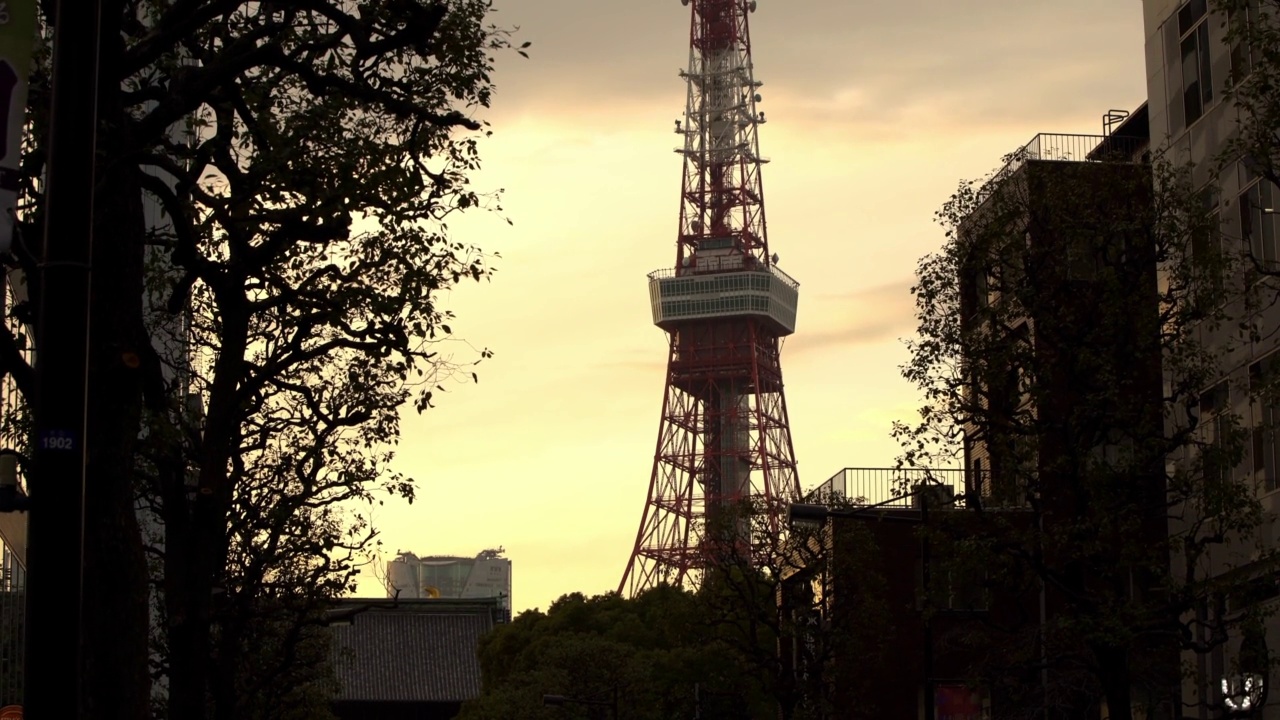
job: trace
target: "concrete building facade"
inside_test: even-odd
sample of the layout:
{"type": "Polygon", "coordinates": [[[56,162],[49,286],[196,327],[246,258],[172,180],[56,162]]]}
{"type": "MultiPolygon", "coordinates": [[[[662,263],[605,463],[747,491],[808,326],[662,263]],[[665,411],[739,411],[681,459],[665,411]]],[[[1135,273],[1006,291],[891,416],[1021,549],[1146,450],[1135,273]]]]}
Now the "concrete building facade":
{"type": "MultiPolygon", "coordinates": [[[[1145,59],[1152,142],[1172,163],[1191,166],[1194,185],[1218,189],[1210,201],[1218,216],[1224,252],[1241,252],[1271,271],[1280,259],[1280,241],[1273,213],[1280,196],[1276,188],[1250,170],[1246,163],[1226,154],[1242,119],[1230,95],[1231,86],[1251,70],[1251,48],[1228,41],[1228,19],[1213,0],[1143,0],[1145,59]]],[[[1256,397],[1260,381],[1280,358],[1280,306],[1266,302],[1258,311],[1237,311],[1234,323],[1206,338],[1221,349],[1219,378],[1204,394],[1215,401],[1203,409],[1226,408],[1244,420],[1252,435],[1243,464],[1233,472],[1254,480],[1264,508],[1275,517],[1280,511],[1280,433],[1274,432],[1280,413],[1276,401],[1256,397]]],[[[1226,645],[1203,657],[1183,657],[1195,679],[1184,684],[1184,700],[1197,718],[1219,717],[1204,707],[1223,704],[1222,682],[1231,688],[1244,682],[1237,665],[1246,639],[1235,635],[1226,645]]],[[[1256,552],[1243,548],[1213,558],[1211,573],[1250,577],[1258,590],[1247,599],[1233,598],[1223,607],[1227,613],[1239,613],[1258,602],[1274,605],[1280,592],[1276,569],[1249,562],[1256,552]]],[[[1280,718],[1280,692],[1261,692],[1263,707],[1241,709],[1266,720],[1280,718]]],[[[1273,607],[1265,627],[1266,646],[1280,650],[1280,624],[1273,607]]],[[[1280,541],[1280,526],[1273,521],[1261,530],[1260,542],[1273,546],[1280,541]]],[[[1274,672],[1267,672],[1260,678],[1266,687],[1274,684],[1274,672]]]]}

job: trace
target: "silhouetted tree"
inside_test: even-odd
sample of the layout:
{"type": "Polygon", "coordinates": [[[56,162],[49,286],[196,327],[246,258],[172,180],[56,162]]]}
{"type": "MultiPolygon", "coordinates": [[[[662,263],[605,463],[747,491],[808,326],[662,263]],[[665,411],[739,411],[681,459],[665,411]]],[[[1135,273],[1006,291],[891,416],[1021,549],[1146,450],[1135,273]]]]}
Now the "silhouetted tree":
{"type": "MultiPolygon", "coordinates": [[[[552,720],[609,716],[607,708],[582,706],[544,707],[543,696],[549,694],[610,702],[616,690],[620,720],[644,720],[696,716],[696,691],[740,691],[742,669],[737,659],[713,639],[694,594],[672,586],[658,586],[629,599],[610,594],[588,598],[576,593],[561,597],[544,613],[536,610],[523,612],[509,625],[498,627],[483,643],[480,656],[483,682],[482,697],[464,705],[460,719],[508,720],[552,720]]],[[[757,706],[753,717],[767,716],[768,707],[757,706]]]]}
{"type": "MultiPolygon", "coordinates": [[[[474,113],[490,103],[493,55],[509,46],[507,34],[489,24],[491,6],[483,0],[321,0],[310,2],[104,0],[103,9],[90,371],[87,558],[86,687],[89,717],[142,718],[148,713],[148,552],[158,597],[160,664],[170,718],[280,717],[279,681],[297,682],[321,652],[307,652],[322,606],[351,585],[355,560],[374,535],[365,518],[351,512],[381,489],[412,501],[413,481],[386,471],[399,431],[398,412],[411,398],[422,411],[457,367],[437,344],[452,332],[438,293],[492,272],[478,250],[448,238],[446,216],[485,203],[466,181],[478,164],[477,139],[487,132],[474,113]]],[[[10,262],[36,284],[34,238],[40,238],[48,95],[48,52],[41,51],[32,79],[30,148],[25,157],[22,238],[10,262]]],[[[11,333],[0,333],[0,362],[29,398],[29,373],[11,333]]]]}
{"type": "MultiPolygon", "coordinates": [[[[869,535],[856,528],[833,539],[825,527],[798,527],[784,534],[751,533],[757,542],[768,543],[769,554],[740,547],[713,554],[696,591],[660,585],[628,599],[612,594],[589,598],[574,593],[558,599],[546,613],[529,610],[488,636],[481,649],[482,697],[464,706],[461,719],[590,718],[590,707],[543,708],[542,697],[548,694],[608,700],[617,689],[620,720],[639,720],[680,717],[807,720],[833,717],[833,695],[837,683],[856,690],[860,679],[843,674],[835,661],[874,662],[892,635],[878,575],[869,560],[877,555],[869,535]],[[762,566],[751,558],[772,557],[762,566]]],[[[741,531],[745,514],[754,522],[767,522],[767,515],[746,507],[715,513],[715,522],[741,531]]],[[[727,537],[717,527],[708,527],[706,537],[727,537]]],[[[874,718],[874,702],[863,709],[874,718]]]]}
{"type": "Polygon", "coordinates": [[[1238,121],[1239,131],[1228,140],[1225,151],[1219,159],[1222,166],[1242,160],[1250,171],[1268,180],[1273,185],[1280,186],[1280,138],[1275,130],[1280,124],[1280,50],[1280,3],[1275,0],[1210,0],[1210,4],[1226,27],[1225,39],[1230,46],[1230,72],[1217,89],[1239,110],[1238,121]]]}

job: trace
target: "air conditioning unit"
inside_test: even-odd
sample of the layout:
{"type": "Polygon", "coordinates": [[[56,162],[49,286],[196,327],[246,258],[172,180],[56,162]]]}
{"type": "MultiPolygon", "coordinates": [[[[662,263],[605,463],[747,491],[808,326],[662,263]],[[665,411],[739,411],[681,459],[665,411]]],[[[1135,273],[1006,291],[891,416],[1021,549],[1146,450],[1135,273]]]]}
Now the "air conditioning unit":
{"type": "Polygon", "coordinates": [[[923,509],[926,503],[929,509],[952,509],[955,504],[955,490],[952,484],[916,484],[912,498],[912,508],[923,509]]]}

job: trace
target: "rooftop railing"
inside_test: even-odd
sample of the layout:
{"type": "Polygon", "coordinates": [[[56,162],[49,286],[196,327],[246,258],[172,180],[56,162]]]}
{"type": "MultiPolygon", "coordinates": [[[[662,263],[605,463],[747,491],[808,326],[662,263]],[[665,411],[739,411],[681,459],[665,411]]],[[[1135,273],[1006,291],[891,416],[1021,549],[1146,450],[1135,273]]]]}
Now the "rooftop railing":
{"type": "Polygon", "coordinates": [[[1002,181],[1010,177],[1030,161],[1126,163],[1138,162],[1138,153],[1149,143],[1144,138],[1115,135],[1108,136],[1096,135],[1042,133],[1036,135],[1026,144],[1007,156],[1006,163],[984,186],[980,194],[985,197],[1002,181]]]}
{"type": "Polygon", "coordinates": [[[875,505],[887,509],[911,509],[920,507],[918,488],[922,485],[935,485],[937,489],[929,493],[932,503],[965,508],[969,503],[967,493],[973,493],[985,508],[1023,508],[1026,504],[1021,494],[1015,493],[1016,497],[1001,497],[991,486],[989,473],[983,472],[976,478],[973,473],[957,469],[844,468],[816,488],[806,494],[804,502],[822,504],[838,502],[861,506],[875,505]]]}
{"type": "Polygon", "coordinates": [[[798,288],[799,284],[796,280],[776,266],[746,262],[743,255],[731,255],[718,258],[714,266],[707,264],[697,267],[675,268],[664,268],[651,272],[648,276],[650,280],[705,274],[742,271],[767,272],[778,278],[793,289],[798,288]]]}

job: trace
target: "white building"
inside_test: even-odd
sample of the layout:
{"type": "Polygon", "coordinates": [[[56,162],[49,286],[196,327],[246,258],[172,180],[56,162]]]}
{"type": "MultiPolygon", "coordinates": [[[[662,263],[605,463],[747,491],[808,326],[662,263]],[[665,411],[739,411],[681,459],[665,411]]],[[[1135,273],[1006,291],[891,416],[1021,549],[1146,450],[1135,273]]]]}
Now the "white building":
{"type": "Polygon", "coordinates": [[[474,557],[448,556],[418,556],[409,552],[400,552],[395,559],[387,563],[385,581],[388,597],[407,599],[436,598],[480,598],[497,597],[502,599],[502,605],[509,614],[511,610],[512,569],[511,560],[503,557],[503,548],[482,551],[474,557]]]}

